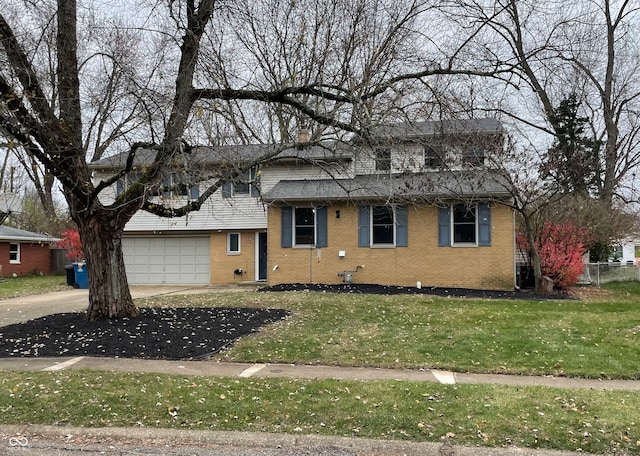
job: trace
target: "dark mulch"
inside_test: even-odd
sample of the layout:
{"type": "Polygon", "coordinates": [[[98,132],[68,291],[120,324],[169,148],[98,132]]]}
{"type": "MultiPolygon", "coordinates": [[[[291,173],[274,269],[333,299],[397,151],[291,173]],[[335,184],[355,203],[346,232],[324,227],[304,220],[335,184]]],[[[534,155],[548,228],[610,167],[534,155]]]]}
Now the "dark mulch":
{"type": "MultiPolygon", "coordinates": [[[[513,290],[509,291],[499,290],[478,290],[462,288],[415,287],[390,286],[370,284],[334,284],[330,285],[318,284],[308,284],[297,283],[293,284],[283,284],[260,288],[258,291],[268,292],[272,291],[276,292],[281,291],[310,291],[339,293],[396,295],[401,294],[434,295],[444,297],[461,297],[487,299],[524,299],[531,300],[542,299],[541,297],[534,295],[533,290],[513,290]]],[[[570,298],[568,294],[558,293],[545,297],[547,299],[559,299],[570,298]]]]}
{"type": "Polygon", "coordinates": [[[46,357],[69,356],[94,356],[174,360],[195,359],[205,359],[225,348],[241,337],[256,331],[263,325],[283,319],[288,315],[288,311],[274,309],[228,308],[140,308],[140,318],[111,321],[88,322],[84,313],[60,313],[0,328],[0,357],[46,357]]]}

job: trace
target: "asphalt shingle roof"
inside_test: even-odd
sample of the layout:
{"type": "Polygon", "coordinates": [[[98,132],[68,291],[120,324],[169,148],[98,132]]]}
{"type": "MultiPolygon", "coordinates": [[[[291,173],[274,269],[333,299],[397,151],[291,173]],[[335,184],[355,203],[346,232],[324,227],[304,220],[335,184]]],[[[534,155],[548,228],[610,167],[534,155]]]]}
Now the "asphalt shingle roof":
{"type": "MultiPolygon", "coordinates": [[[[182,154],[179,159],[186,161],[187,165],[191,167],[206,165],[252,162],[261,157],[265,157],[269,154],[275,154],[278,160],[294,159],[305,160],[349,160],[353,156],[349,147],[343,144],[329,143],[323,146],[312,146],[299,149],[290,148],[279,151],[274,145],[263,145],[257,144],[249,145],[214,146],[208,147],[202,146],[194,147],[187,153],[182,154]]],[[[120,169],[125,166],[130,151],[126,151],[91,163],[90,167],[94,169],[120,169]]],[[[157,151],[149,149],[139,149],[136,153],[133,164],[134,168],[151,164],[156,157],[157,151]]]]}
{"type": "MultiPolygon", "coordinates": [[[[328,141],[322,144],[298,149],[290,148],[278,151],[277,145],[267,144],[234,145],[220,146],[195,146],[179,157],[189,166],[197,166],[234,163],[251,162],[268,154],[277,154],[278,159],[327,160],[351,160],[354,153],[353,145],[363,141],[355,137],[352,144],[334,141],[328,141]]],[[[367,140],[385,140],[394,139],[402,141],[410,141],[425,137],[442,136],[502,134],[505,130],[501,122],[493,118],[484,118],[480,119],[463,119],[390,124],[376,126],[369,133],[367,140]]],[[[90,167],[94,169],[120,169],[124,167],[130,151],[120,153],[91,163],[90,167]]],[[[148,165],[154,161],[157,151],[150,149],[138,149],[134,161],[134,167],[148,165]]]]}
{"type": "Polygon", "coordinates": [[[412,174],[384,175],[364,175],[349,179],[289,180],[282,180],[262,196],[266,202],[342,200],[432,200],[440,198],[483,198],[492,197],[505,198],[509,197],[506,182],[498,173],[487,170],[476,170],[463,172],[447,171],[412,174]]]}
{"type": "Polygon", "coordinates": [[[50,243],[58,241],[60,239],[43,234],[28,231],[12,227],[1,225],[0,228],[0,241],[36,242],[50,243]]]}

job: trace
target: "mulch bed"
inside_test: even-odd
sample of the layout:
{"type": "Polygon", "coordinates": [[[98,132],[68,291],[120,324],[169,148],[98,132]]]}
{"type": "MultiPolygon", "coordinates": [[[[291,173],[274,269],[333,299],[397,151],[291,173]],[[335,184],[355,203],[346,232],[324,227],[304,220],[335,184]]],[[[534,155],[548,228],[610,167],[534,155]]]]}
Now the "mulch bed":
{"type": "Polygon", "coordinates": [[[311,291],[337,293],[366,294],[372,294],[395,295],[401,294],[432,295],[444,297],[462,297],[486,299],[525,299],[529,300],[546,299],[561,299],[570,298],[571,296],[565,293],[559,293],[547,296],[543,298],[534,295],[533,290],[513,290],[509,291],[499,290],[478,290],[462,288],[423,287],[419,288],[415,287],[390,286],[371,284],[333,284],[329,285],[319,284],[313,284],[296,283],[292,284],[283,284],[260,288],[258,291],[268,292],[271,291],[311,291]]]}
{"type": "Polygon", "coordinates": [[[286,318],[289,313],[285,310],[240,308],[140,308],[140,317],[133,319],[128,318],[112,321],[87,322],[85,313],[63,313],[50,315],[29,321],[0,328],[0,357],[29,357],[94,356],[175,360],[196,359],[205,359],[225,348],[241,337],[256,331],[264,325],[286,318]]]}

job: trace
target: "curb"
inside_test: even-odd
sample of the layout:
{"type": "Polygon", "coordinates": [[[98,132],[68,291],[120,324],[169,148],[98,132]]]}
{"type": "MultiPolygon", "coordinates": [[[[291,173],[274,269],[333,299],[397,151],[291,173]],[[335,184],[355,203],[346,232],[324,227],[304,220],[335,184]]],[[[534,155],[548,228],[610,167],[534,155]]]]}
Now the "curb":
{"type": "Polygon", "coordinates": [[[110,447],[116,451],[125,451],[129,449],[154,448],[156,452],[161,445],[171,447],[171,454],[188,454],[198,447],[198,454],[215,454],[216,447],[236,447],[258,449],[287,451],[304,451],[304,454],[314,454],[322,449],[347,455],[369,456],[378,455],[429,456],[573,456],[578,455],[589,456],[588,453],[514,447],[500,448],[452,445],[447,442],[407,442],[359,438],[230,431],[202,431],[167,429],[131,428],[85,428],[32,425],[20,426],[0,425],[0,449],[12,437],[18,436],[34,448],[61,449],[70,449],[94,446],[107,440],[110,447]],[[208,447],[214,452],[209,453],[202,452],[208,447]],[[181,451],[177,446],[184,447],[181,451]]]}

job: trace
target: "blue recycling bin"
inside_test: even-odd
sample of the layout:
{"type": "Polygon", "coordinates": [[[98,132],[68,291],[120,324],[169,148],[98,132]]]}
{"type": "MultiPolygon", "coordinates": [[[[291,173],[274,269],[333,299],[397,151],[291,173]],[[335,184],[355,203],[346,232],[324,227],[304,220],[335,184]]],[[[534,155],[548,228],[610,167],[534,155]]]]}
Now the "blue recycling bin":
{"type": "Polygon", "coordinates": [[[86,262],[77,262],[73,263],[75,275],[75,287],[82,289],[88,289],[89,287],[87,270],[87,266],[86,262]]]}

